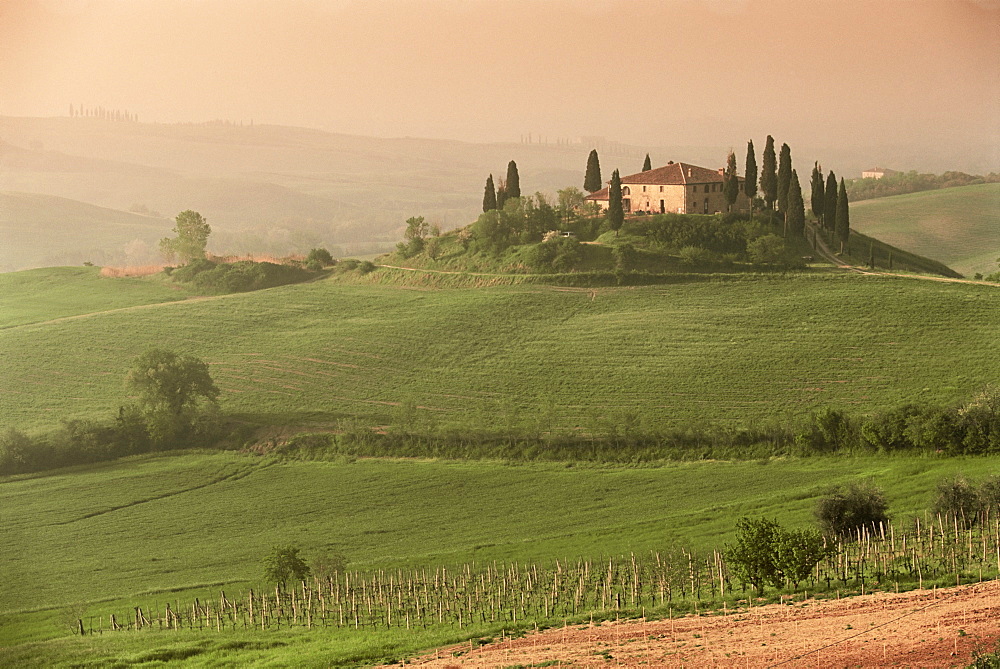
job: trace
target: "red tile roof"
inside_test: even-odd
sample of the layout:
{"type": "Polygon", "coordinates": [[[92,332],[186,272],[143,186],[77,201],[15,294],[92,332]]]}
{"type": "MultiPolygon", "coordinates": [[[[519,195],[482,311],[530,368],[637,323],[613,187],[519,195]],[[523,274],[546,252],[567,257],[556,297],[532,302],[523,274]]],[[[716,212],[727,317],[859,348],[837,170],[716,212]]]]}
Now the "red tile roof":
{"type": "MultiPolygon", "coordinates": [[[[725,182],[723,176],[718,170],[713,170],[685,163],[671,163],[665,166],[627,176],[621,178],[622,185],[677,185],[719,183],[725,182]]],[[[605,188],[586,197],[585,200],[609,200],[608,188],[605,188]]],[[[739,177],[740,181],[743,182],[743,177],[739,177]]]]}
{"type": "Polygon", "coordinates": [[[723,175],[717,170],[713,170],[685,163],[672,163],[665,166],[620,178],[623,185],[639,184],[666,185],[677,185],[710,183],[723,181],[723,175]]]}

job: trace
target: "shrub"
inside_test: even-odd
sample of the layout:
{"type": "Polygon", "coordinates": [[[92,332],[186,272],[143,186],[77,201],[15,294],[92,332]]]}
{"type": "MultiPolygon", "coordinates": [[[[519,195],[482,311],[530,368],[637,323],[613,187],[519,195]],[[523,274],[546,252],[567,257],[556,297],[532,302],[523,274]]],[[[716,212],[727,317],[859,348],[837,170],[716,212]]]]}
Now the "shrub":
{"type": "Polygon", "coordinates": [[[373,262],[366,260],[359,262],[357,267],[358,271],[362,274],[366,274],[371,272],[375,270],[376,266],[373,262]]]}
{"type": "Polygon", "coordinates": [[[726,560],[734,574],[742,580],[749,583],[762,592],[765,585],[779,583],[776,546],[782,530],[776,521],[767,519],[754,519],[745,516],[736,522],[736,540],[734,545],[727,545],[725,551],[726,560]]]}
{"type": "Polygon", "coordinates": [[[913,448],[914,444],[909,437],[906,429],[909,421],[912,417],[920,415],[921,409],[914,405],[907,405],[896,409],[872,416],[865,420],[860,429],[861,436],[864,443],[871,447],[883,452],[888,452],[913,448]]]}
{"type": "Polygon", "coordinates": [[[774,520],[745,517],[736,522],[736,544],[726,546],[725,557],[731,569],[738,578],[750,583],[761,593],[767,584],[778,587],[787,580],[797,587],[800,582],[809,576],[815,566],[831,552],[821,534],[813,529],[787,531],[774,520]]]}
{"type": "Polygon", "coordinates": [[[852,484],[846,488],[836,489],[820,500],[816,510],[816,516],[825,534],[848,539],[863,529],[874,532],[882,525],[888,524],[889,519],[887,513],[888,506],[882,490],[873,486],[852,484]]]}
{"type": "Polygon", "coordinates": [[[324,248],[312,248],[306,258],[306,262],[309,263],[314,261],[323,267],[335,265],[335,261],[329,251],[324,248]]]}
{"type": "Polygon", "coordinates": [[[982,507],[982,502],[979,491],[962,474],[942,481],[937,486],[935,499],[932,510],[935,515],[940,515],[953,520],[963,527],[969,527],[976,523],[982,507]]]}
{"type": "Polygon", "coordinates": [[[679,250],[678,255],[683,263],[687,265],[696,266],[709,264],[714,260],[714,256],[709,250],[696,246],[689,245],[684,247],[679,250]]]}
{"type": "Polygon", "coordinates": [[[809,424],[796,436],[796,443],[802,453],[827,453],[845,449],[857,442],[855,425],[845,412],[827,407],[816,413],[811,415],[809,424]]]}

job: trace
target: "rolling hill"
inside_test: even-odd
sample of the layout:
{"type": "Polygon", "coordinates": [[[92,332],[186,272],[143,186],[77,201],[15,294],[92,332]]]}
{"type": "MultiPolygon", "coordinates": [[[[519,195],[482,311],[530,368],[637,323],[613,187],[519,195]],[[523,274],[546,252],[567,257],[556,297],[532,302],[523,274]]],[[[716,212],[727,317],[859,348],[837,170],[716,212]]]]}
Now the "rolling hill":
{"type": "Polygon", "coordinates": [[[859,231],[887,243],[942,262],[968,277],[978,273],[988,274],[997,270],[997,260],[1000,256],[1000,184],[993,183],[959,187],[860,201],[851,205],[851,225],[859,231]]]}
{"type": "MultiPolygon", "coordinates": [[[[6,310],[18,325],[0,331],[0,348],[22,352],[0,360],[0,412],[6,425],[23,429],[47,429],[64,419],[112,415],[124,400],[121,383],[130,359],[155,345],[197,355],[207,361],[223,392],[222,407],[256,425],[287,429],[327,428],[346,418],[375,426],[399,422],[403,405],[416,405],[416,422],[461,428],[471,422],[487,430],[510,424],[562,430],[597,430],[633,415],[648,425],[677,426],[699,421],[735,425],[807,414],[826,406],[863,413],[911,402],[947,403],[963,400],[1000,377],[1000,360],[982,353],[995,348],[1000,327],[1000,291],[991,286],[834,274],[680,276],[675,283],[659,286],[583,289],[531,284],[427,290],[417,273],[384,269],[348,282],[332,279],[250,293],[159,304],[136,310],[101,310],[69,320],[49,322],[37,308],[22,316],[16,303],[6,310]]],[[[31,304],[32,286],[21,283],[19,305],[31,304]]],[[[87,290],[110,290],[114,282],[89,282],[87,290]]],[[[53,308],[51,318],[68,315],[53,308]]]]}
{"type": "MultiPolygon", "coordinates": [[[[17,353],[0,357],[0,430],[58,431],[64,420],[110,418],[125,400],[121,381],[132,357],[155,345],[203,357],[223,392],[222,410],[258,428],[257,439],[279,438],[301,429],[335,430],[342,420],[388,429],[402,422],[505,430],[509,425],[587,433],[630,419],[646,425],[736,425],[793,418],[827,406],[862,414],[906,402],[947,403],[964,400],[1000,375],[994,350],[1000,325],[1000,290],[993,286],[834,272],[685,276],[661,286],[579,289],[529,283],[431,289],[418,273],[387,269],[250,293],[185,300],[158,279],[102,279],[95,268],[54,268],[0,275],[0,350],[17,353]]],[[[483,628],[372,631],[283,629],[261,637],[250,629],[68,637],[69,624],[80,618],[97,627],[134,606],[161,611],[163,604],[261,588],[261,559],[274,545],[299,544],[308,558],[323,550],[342,551],[356,568],[382,569],[639,554],[684,546],[707,552],[721,547],[742,515],[777,517],[792,528],[809,525],[816,498],[832,485],[867,479],[883,487],[898,519],[924,512],[937,481],[963,472],[978,478],[1000,471],[996,457],[954,458],[920,456],[783,458],[736,462],[707,461],[635,466],[341,458],[332,462],[313,462],[229,452],[184,452],[143,456],[40,474],[0,478],[0,561],[6,586],[0,594],[0,663],[15,666],[129,666],[183,660],[194,666],[240,665],[355,666],[498,630],[483,628]]]]}
{"type": "Polygon", "coordinates": [[[98,264],[143,264],[157,261],[156,249],[159,239],[171,235],[172,221],[160,218],[104,208],[69,199],[34,193],[0,192],[0,272],[9,272],[23,268],[82,264],[89,261],[98,264]]]}

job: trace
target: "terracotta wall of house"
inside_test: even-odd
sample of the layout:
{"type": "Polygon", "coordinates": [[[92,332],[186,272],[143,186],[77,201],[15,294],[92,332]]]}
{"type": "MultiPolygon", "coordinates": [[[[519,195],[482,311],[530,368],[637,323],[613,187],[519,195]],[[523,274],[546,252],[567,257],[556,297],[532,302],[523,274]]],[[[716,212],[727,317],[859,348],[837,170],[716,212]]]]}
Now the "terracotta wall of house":
{"type": "Polygon", "coordinates": [[[623,184],[623,189],[626,185],[630,190],[630,195],[626,196],[623,191],[623,197],[630,198],[632,211],[648,211],[654,213],[661,213],[660,200],[664,201],[664,212],[683,213],[686,204],[684,186],[668,185],[661,186],[657,185],[623,184]]]}

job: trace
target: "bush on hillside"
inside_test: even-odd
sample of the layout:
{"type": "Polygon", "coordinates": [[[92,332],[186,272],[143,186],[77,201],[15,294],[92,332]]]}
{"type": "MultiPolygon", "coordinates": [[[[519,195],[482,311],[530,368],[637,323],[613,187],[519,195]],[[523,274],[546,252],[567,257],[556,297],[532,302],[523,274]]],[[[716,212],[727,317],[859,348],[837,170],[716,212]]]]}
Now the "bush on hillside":
{"type": "Polygon", "coordinates": [[[728,565],[736,577],[752,585],[761,593],[767,584],[778,588],[787,581],[797,588],[799,583],[810,575],[815,566],[831,552],[821,534],[815,530],[786,530],[774,520],[744,517],[736,522],[736,542],[725,547],[725,557],[728,565]]]}
{"type": "Polygon", "coordinates": [[[312,278],[316,274],[302,267],[266,262],[240,261],[232,263],[217,263],[204,258],[175,269],[171,275],[174,280],[192,284],[203,291],[228,293],[237,292],[246,292],[301,282],[312,278]]]}
{"type": "Polygon", "coordinates": [[[936,496],[931,512],[952,520],[964,528],[976,524],[980,511],[980,499],[978,490],[963,475],[958,475],[952,478],[941,481],[936,488],[936,496]]]}
{"type": "Polygon", "coordinates": [[[825,534],[832,537],[850,538],[862,530],[873,532],[889,522],[888,507],[883,491],[877,487],[858,484],[852,484],[845,488],[838,488],[819,500],[816,510],[816,516],[825,534]]]}
{"type": "Polygon", "coordinates": [[[306,263],[315,262],[323,267],[328,267],[334,265],[336,262],[329,251],[325,248],[312,248],[306,258],[306,263]]]}

